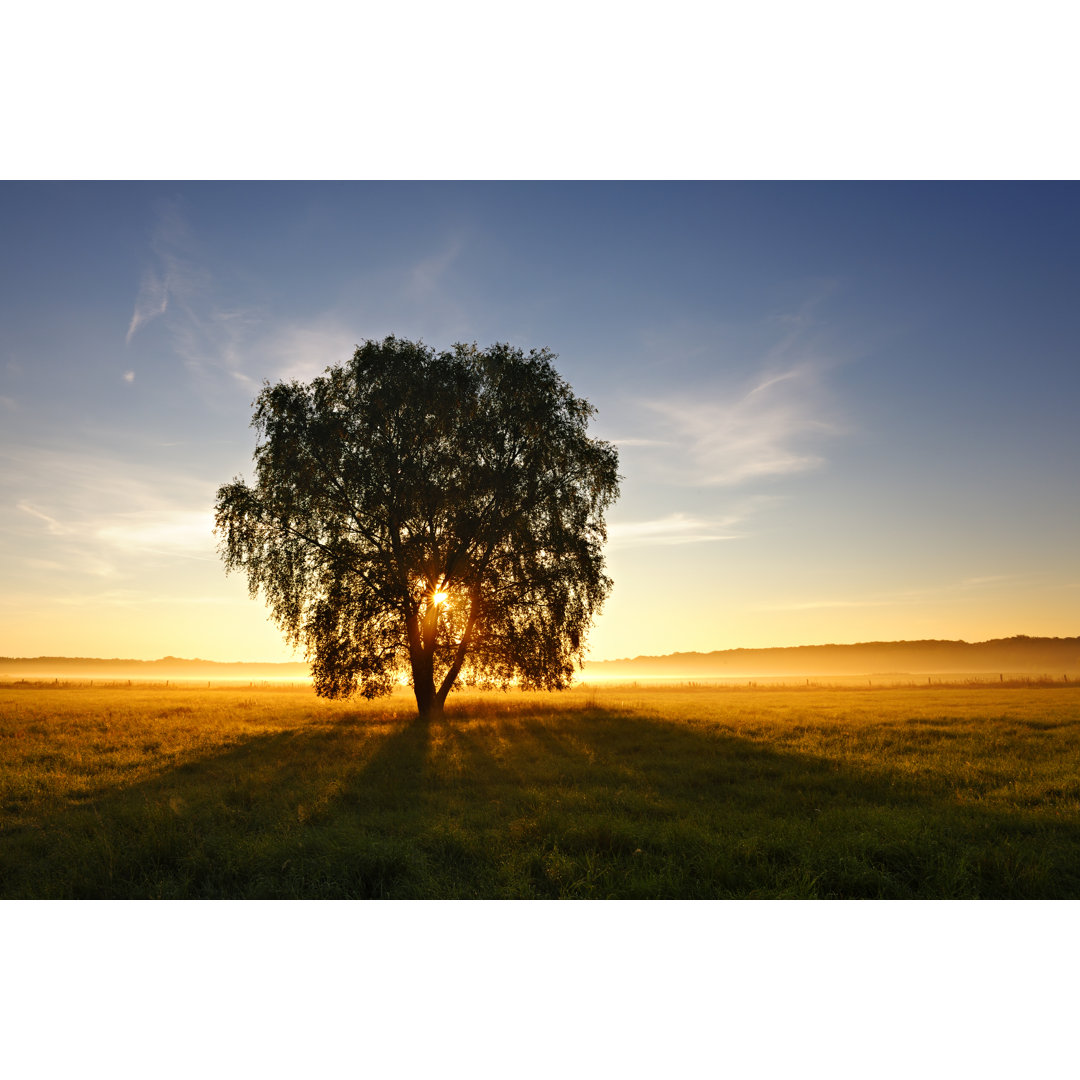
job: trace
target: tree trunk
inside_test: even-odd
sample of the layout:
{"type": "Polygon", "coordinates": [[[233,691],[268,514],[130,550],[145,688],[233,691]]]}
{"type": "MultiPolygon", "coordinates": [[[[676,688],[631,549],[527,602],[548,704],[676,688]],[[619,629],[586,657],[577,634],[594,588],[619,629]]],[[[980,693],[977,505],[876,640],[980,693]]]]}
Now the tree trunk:
{"type": "Polygon", "coordinates": [[[419,716],[426,719],[442,713],[442,702],[438,697],[434,683],[433,657],[421,651],[418,656],[414,653],[411,657],[412,681],[419,716]]]}
{"type": "Polygon", "coordinates": [[[417,680],[414,672],[414,692],[417,704],[419,719],[439,718],[443,713],[443,702],[436,693],[433,679],[429,677],[426,682],[417,680]]]}
{"type": "Polygon", "coordinates": [[[442,714],[442,702],[438,697],[434,683],[434,649],[428,647],[429,628],[421,623],[415,616],[410,616],[407,620],[412,681],[417,705],[418,717],[425,720],[442,714]]]}
{"type": "Polygon", "coordinates": [[[418,716],[422,719],[442,716],[446,699],[461,670],[477,619],[479,608],[474,596],[470,604],[470,612],[462,638],[458,645],[455,657],[437,690],[434,681],[434,655],[437,641],[439,614],[437,607],[431,607],[422,620],[414,615],[407,618],[407,625],[414,692],[417,702],[418,716]]]}

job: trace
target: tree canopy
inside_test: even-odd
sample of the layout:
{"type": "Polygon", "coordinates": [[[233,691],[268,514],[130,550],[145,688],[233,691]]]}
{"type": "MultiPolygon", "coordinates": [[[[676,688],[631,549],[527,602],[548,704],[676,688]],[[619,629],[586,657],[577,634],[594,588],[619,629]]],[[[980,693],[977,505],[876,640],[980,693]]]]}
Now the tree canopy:
{"type": "Polygon", "coordinates": [[[619,494],[616,447],[586,434],[595,410],[556,373],[551,351],[496,344],[487,349],[459,344],[444,352],[393,336],[359,346],[348,364],[330,367],[311,382],[267,383],[255,402],[252,425],[258,431],[253,487],[238,477],[217,491],[216,530],[227,571],[244,570],[252,597],[262,595],[290,643],[305,650],[318,694],[333,698],[359,693],[369,699],[389,692],[403,676],[411,680],[420,715],[439,713],[459,676],[468,683],[541,689],[565,688],[584,652],[585,637],[613,584],[604,572],[605,512],[619,494]]]}

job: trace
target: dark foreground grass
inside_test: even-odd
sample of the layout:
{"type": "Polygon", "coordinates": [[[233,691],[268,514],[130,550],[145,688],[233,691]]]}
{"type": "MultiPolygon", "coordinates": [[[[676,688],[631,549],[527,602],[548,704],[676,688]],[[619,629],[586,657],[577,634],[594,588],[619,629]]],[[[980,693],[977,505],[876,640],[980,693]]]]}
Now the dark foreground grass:
{"type": "Polygon", "coordinates": [[[0,686],[0,897],[59,898],[590,898],[1080,898],[1080,692],[1070,687],[1023,689],[788,690],[701,688],[579,690],[560,697],[509,695],[461,697],[444,720],[425,726],[410,718],[406,696],[375,705],[326,704],[306,690],[51,687],[0,686]]]}

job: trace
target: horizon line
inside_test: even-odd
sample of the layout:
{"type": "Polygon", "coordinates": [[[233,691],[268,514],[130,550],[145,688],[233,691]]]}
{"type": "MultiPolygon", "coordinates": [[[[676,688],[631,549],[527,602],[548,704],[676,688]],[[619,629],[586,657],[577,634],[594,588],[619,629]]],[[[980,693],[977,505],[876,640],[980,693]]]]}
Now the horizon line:
{"type": "MultiPolygon", "coordinates": [[[[668,653],[646,654],[598,659],[588,657],[582,664],[626,663],[675,657],[706,656],[722,653],[778,651],[800,649],[852,648],[862,646],[887,645],[943,644],[972,646],[1021,641],[1064,642],[1080,640],[1080,635],[1069,637],[1016,634],[1008,637],[989,638],[982,641],[970,641],[960,638],[878,639],[867,641],[767,646],[741,646],[719,649],[676,650],[668,653]]],[[[120,664],[124,663],[145,664],[179,663],[188,664],[310,667],[310,660],[215,660],[198,657],[181,657],[170,654],[157,658],[72,656],[56,654],[44,654],[32,657],[0,655],[0,663],[56,661],[105,663],[120,664]]]]}

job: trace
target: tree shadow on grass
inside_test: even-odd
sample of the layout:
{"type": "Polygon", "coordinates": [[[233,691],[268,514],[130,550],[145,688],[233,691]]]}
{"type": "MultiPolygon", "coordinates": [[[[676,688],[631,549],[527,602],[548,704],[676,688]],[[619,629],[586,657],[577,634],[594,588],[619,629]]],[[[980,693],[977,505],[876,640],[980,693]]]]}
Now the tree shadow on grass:
{"type": "Polygon", "coordinates": [[[1080,895],[1080,829],[1074,819],[960,803],[952,791],[888,766],[860,767],[828,757],[775,748],[747,738],[702,726],[593,709],[554,725],[542,717],[524,718],[494,756],[490,751],[491,733],[483,723],[460,725],[455,734],[469,772],[487,783],[486,802],[503,809],[505,829],[526,839],[532,853],[523,861],[507,850],[503,878],[516,872],[515,894],[647,897],[797,896],[870,898],[969,897],[1074,897],[1080,895]]]}
{"type": "Polygon", "coordinates": [[[1074,897],[1080,895],[1080,830],[1074,821],[959,804],[950,793],[882,766],[875,770],[774,747],[715,728],[606,709],[546,709],[454,713],[434,722],[346,718],[334,724],[254,737],[146,780],[44,816],[32,826],[0,835],[0,892],[7,897],[337,898],[388,897],[1074,897]]]}
{"type": "Polygon", "coordinates": [[[410,875],[403,838],[421,800],[430,731],[419,721],[366,722],[349,717],[331,725],[250,736],[221,751],[186,760],[144,781],[111,790],[46,814],[29,825],[0,833],[0,896],[44,898],[249,898],[387,895],[410,875]]]}

